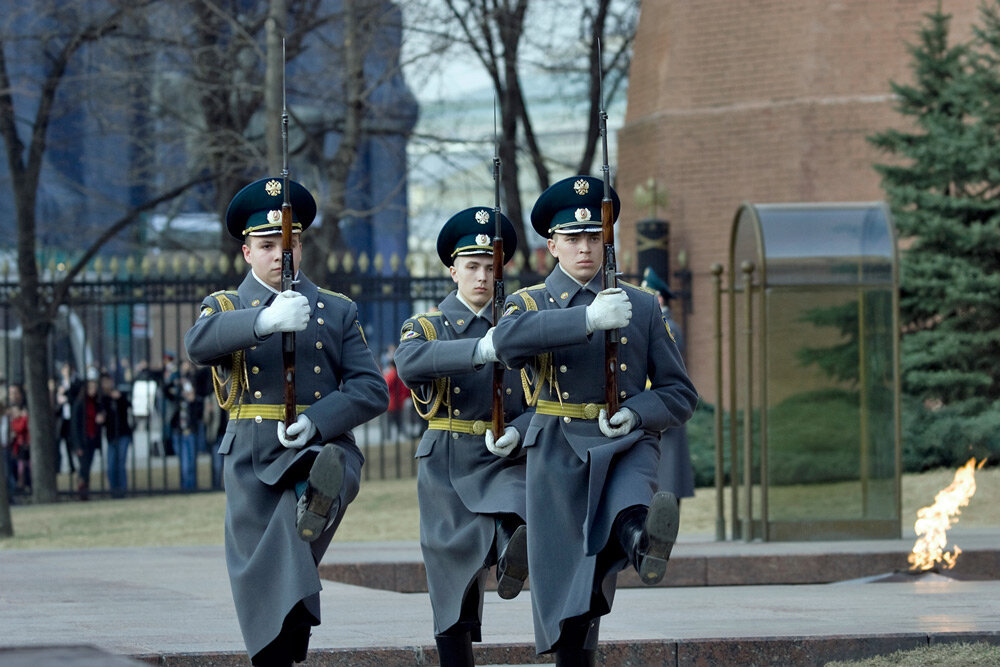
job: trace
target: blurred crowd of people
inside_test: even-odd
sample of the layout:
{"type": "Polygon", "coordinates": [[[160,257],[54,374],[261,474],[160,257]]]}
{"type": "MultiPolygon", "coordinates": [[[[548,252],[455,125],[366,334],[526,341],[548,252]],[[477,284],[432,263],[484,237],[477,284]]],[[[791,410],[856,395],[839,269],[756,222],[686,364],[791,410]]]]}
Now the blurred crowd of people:
{"type": "MultiPolygon", "coordinates": [[[[57,373],[49,382],[56,436],[55,471],[71,475],[76,496],[81,500],[90,499],[95,457],[100,459],[111,498],[124,498],[128,490],[129,450],[134,447],[137,434],[142,438],[142,456],[176,455],[179,462],[179,482],[182,489],[197,489],[197,459],[200,452],[212,454],[211,488],[221,489],[221,460],[215,452],[215,445],[224,430],[226,417],[215,400],[210,369],[196,367],[186,360],[178,361],[174,352],[166,351],[160,368],[151,368],[144,360],[132,368],[125,359],[102,367],[88,366],[81,374],[68,363],[59,364],[57,373]]],[[[0,378],[0,445],[6,465],[10,500],[15,503],[18,496],[30,494],[32,479],[28,412],[23,385],[9,384],[0,378]]]]}

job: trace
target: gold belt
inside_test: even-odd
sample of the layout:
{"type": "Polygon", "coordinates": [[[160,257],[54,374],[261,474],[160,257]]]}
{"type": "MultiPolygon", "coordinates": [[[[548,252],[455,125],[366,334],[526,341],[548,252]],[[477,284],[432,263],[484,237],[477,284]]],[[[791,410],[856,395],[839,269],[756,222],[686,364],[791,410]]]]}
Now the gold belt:
{"type": "Polygon", "coordinates": [[[483,435],[490,424],[486,421],[480,420],[471,421],[445,417],[439,417],[428,420],[428,429],[465,433],[466,434],[483,435]]]}
{"type": "Polygon", "coordinates": [[[578,404],[545,400],[539,399],[536,406],[536,413],[541,414],[582,419],[597,419],[601,409],[607,410],[607,403],[595,404],[597,403],[578,404]]]}
{"type": "MultiPolygon", "coordinates": [[[[255,419],[256,421],[269,420],[274,420],[283,421],[285,418],[285,406],[273,404],[242,404],[229,409],[229,419],[255,419]]],[[[296,410],[297,414],[302,414],[310,405],[297,405],[296,410]]]]}

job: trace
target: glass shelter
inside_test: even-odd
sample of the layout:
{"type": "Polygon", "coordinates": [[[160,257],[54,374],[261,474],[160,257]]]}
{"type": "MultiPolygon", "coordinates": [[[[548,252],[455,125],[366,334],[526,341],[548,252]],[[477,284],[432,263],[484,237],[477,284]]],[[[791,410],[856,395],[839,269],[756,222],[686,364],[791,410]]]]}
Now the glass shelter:
{"type": "Polygon", "coordinates": [[[898,310],[898,261],[895,231],[890,212],[883,202],[858,203],[744,204],[737,209],[732,228],[729,261],[728,401],[720,381],[718,387],[728,418],[732,528],[735,537],[768,541],[901,537],[901,463],[898,310]]]}

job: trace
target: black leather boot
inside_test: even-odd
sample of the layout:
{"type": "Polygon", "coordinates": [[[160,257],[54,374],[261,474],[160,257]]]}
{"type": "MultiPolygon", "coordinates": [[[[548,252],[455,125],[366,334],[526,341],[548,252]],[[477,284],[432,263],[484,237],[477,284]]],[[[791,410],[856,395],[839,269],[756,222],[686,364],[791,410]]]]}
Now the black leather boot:
{"type": "Polygon", "coordinates": [[[564,620],[559,640],[555,644],[556,667],[594,667],[596,663],[596,649],[584,648],[588,645],[596,647],[599,628],[599,618],[590,619],[583,617],[575,617],[564,620]]]}
{"type": "Polygon", "coordinates": [[[596,650],[591,650],[575,647],[560,647],[556,646],[556,663],[557,667],[594,667],[596,664],[596,650]]]}
{"type": "Polygon", "coordinates": [[[496,516],[496,552],[498,556],[497,568],[498,594],[502,599],[511,599],[517,596],[520,592],[528,575],[528,567],[526,533],[526,525],[517,515],[509,514],[496,516]]]}
{"type": "Polygon", "coordinates": [[[320,537],[331,517],[335,517],[340,507],[339,497],[343,482],[346,463],[343,448],[329,443],[322,448],[313,463],[310,471],[306,490],[298,500],[297,508],[296,529],[301,540],[311,542],[320,537]]]}
{"type": "Polygon", "coordinates": [[[633,506],[620,512],[614,523],[614,531],[627,558],[639,574],[641,582],[648,585],[655,584],[662,580],[679,527],[679,506],[676,498],[671,492],[660,492],[655,494],[649,506],[633,506]]]}
{"type": "Polygon", "coordinates": [[[471,636],[468,631],[460,632],[451,629],[435,637],[441,667],[471,667],[475,665],[473,653],[471,636]]]}

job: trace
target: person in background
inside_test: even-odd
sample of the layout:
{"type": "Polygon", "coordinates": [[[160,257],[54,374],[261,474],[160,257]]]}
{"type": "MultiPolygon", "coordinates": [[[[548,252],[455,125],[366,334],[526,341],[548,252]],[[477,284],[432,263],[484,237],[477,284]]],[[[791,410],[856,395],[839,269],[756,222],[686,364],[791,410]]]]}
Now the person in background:
{"type": "Polygon", "coordinates": [[[8,408],[10,436],[10,453],[14,468],[14,475],[17,493],[30,493],[31,482],[30,439],[27,408],[23,388],[18,384],[12,384],[9,391],[9,404],[8,408]]]}
{"type": "Polygon", "coordinates": [[[178,458],[180,471],[180,484],[182,489],[195,489],[197,480],[197,438],[201,423],[204,409],[203,402],[198,398],[193,383],[185,377],[180,380],[180,389],[170,427],[173,449],[178,458]]]}
{"type": "MultiPolygon", "coordinates": [[[[680,502],[682,498],[694,496],[694,475],[687,437],[686,423],[663,431],[660,438],[660,460],[658,470],[658,490],[672,492],[680,502]]],[[[655,272],[650,266],[644,272],[642,285],[656,292],[663,319],[673,334],[678,350],[683,358],[685,351],[684,336],[676,322],[672,318],[668,302],[676,297],[666,283],[655,272]]]]}
{"type": "Polygon", "coordinates": [[[99,393],[99,375],[97,369],[92,367],[87,370],[86,379],[73,403],[71,418],[72,422],[71,430],[74,446],[74,450],[79,462],[79,473],[77,489],[80,501],[87,501],[90,497],[90,473],[95,453],[101,451],[101,430],[105,417],[99,393]]]}
{"type": "Polygon", "coordinates": [[[108,482],[112,498],[125,498],[127,487],[127,453],[132,441],[133,431],[131,404],[128,396],[115,386],[114,378],[107,374],[102,374],[100,378],[100,396],[105,416],[104,428],[107,445],[107,456],[106,463],[108,482]]]}

